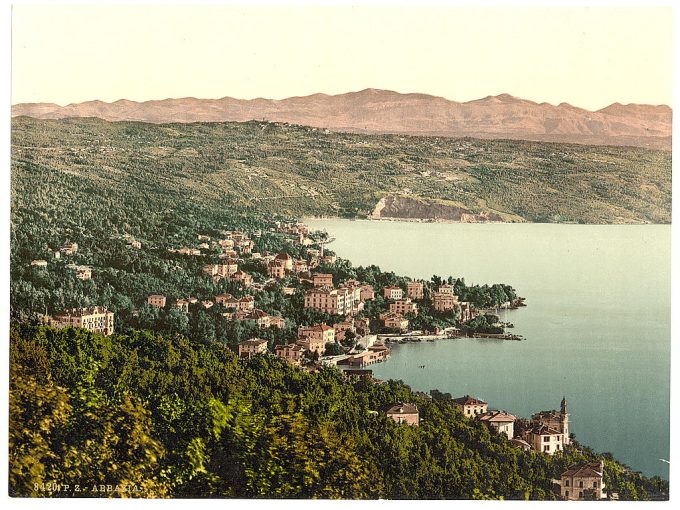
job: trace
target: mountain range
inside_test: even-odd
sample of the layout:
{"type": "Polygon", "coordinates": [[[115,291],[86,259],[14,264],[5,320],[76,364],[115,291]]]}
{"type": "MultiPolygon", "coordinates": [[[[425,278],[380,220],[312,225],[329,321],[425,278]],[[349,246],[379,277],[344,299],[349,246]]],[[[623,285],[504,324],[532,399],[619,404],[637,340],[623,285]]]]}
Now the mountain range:
{"type": "Polygon", "coordinates": [[[362,91],[335,95],[320,94],[276,100],[263,98],[244,100],[227,97],[219,99],[180,98],[137,102],[123,99],[111,103],[91,101],[63,106],[52,103],[23,103],[12,106],[12,116],[26,116],[42,119],[56,119],[72,117],[96,117],[110,121],[139,121],[153,123],[215,122],[261,120],[310,126],[335,131],[362,133],[385,133],[422,136],[493,138],[609,145],[623,145],[667,149],[671,149],[672,111],[667,105],[613,104],[597,111],[591,111],[563,103],[556,105],[536,102],[504,94],[466,102],[458,102],[435,96],[415,93],[404,94],[385,90],[367,89],[362,91]]]}

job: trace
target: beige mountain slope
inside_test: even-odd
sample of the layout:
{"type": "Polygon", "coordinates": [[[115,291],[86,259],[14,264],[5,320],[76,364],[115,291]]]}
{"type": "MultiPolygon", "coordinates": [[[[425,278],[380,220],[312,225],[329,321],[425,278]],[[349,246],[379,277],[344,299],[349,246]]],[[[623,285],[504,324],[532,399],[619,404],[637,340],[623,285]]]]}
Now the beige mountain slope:
{"type": "Polygon", "coordinates": [[[138,102],[122,100],[111,103],[92,101],[64,106],[46,103],[26,103],[13,106],[12,115],[48,119],[72,117],[98,117],[109,121],[129,120],[156,123],[183,122],[210,122],[263,120],[305,125],[337,131],[456,137],[502,138],[597,144],[622,145],[671,149],[672,110],[667,106],[613,104],[594,112],[562,103],[556,106],[546,103],[538,103],[504,94],[462,103],[424,94],[403,94],[391,91],[367,89],[362,91],[336,95],[317,94],[280,100],[263,99],[241,100],[227,97],[220,99],[181,98],[138,102]]]}

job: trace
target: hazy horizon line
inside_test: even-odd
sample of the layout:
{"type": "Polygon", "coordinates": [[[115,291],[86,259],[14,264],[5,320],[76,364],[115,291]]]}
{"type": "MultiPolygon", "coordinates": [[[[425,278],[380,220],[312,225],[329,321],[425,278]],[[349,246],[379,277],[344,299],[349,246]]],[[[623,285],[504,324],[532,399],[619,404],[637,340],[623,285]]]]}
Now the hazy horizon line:
{"type": "Polygon", "coordinates": [[[635,102],[623,103],[619,101],[614,101],[596,109],[583,107],[564,101],[556,104],[548,101],[540,101],[519,96],[506,92],[495,94],[491,94],[467,100],[459,100],[440,95],[424,92],[402,92],[392,89],[386,89],[375,87],[367,87],[362,89],[336,93],[319,92],[281,97],[280,98],[259,96],[250,98],[238,97],[227,95],[219,97],[201,97],[188,95],[184,96],[172,96],[161,98],[137,100],[124,97],[109,101],[96,98],[79,101],[73,101],[63,104],[52,101],[24,101],[10,104],[13,107],[28,104],[52,104],[62,108],[92,102],[100,102],[106,104],[112,104],[122,101],[128,101],[138,103],[156,102],[172,100],[192,99],[199,100],[215,100],[231,99],[242,101],[282,101],[299,98],[306,98],[319,95],[334,97],[371,91],[384,92],[389,92],[405,96],[410,95],[420,95],[443,99],[447,101],[461,104],[504,96],[508,96],[519,100],[533,103],[539,105],[549,105],[558,107],[562,105],[569,106],[594,113],[613,105],[618,104],[624,106],[638,105],[643,106],[666,107],[672,110],[672,106],[665,103],[653,103],[635,102]]]}

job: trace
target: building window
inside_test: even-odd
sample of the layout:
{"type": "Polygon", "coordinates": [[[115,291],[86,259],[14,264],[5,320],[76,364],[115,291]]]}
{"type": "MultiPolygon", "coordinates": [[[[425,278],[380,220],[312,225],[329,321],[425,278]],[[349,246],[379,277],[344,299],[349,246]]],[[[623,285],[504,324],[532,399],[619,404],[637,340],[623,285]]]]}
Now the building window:
{"type": "Polygon", "coordinates": [[[565,497],[567,497],[568,499],[569,495],[569,491],[565,491],[565,497]]]}
{"type": "Polygon", "coordinates": [[[583,497],[583,491],[579,491],[579,498],[582,499],[583,497]]]}
{"type": "Polygon", "coordinates": [[[584,487],[583,482],[584,481],[579,481],[579,488],[583,488],[584,487]]]}
{"type": "Polygon", "coordinates": [[[565,486],[568,487],[570,486],[570,482],[567,478],[567,480],[565,480],[565,486]]]}
{"type": "Polygon", "coordinates": [[[593,483],[593,488],[597,488],[598,487],[598,483],[599,482],[595,481],[593,483]]]}
{"type": "Polygon", "coordinates": [[[550,437],[548,436],[544,436],[543,438],[543,442],[548,442],[550,441],[550,437]]]}
{"type": "Polygon", "coordinates": [[[550,451],[550,447],[549,445],[545,445],[544,448],[544,452],[548,452],[550,451]]]}

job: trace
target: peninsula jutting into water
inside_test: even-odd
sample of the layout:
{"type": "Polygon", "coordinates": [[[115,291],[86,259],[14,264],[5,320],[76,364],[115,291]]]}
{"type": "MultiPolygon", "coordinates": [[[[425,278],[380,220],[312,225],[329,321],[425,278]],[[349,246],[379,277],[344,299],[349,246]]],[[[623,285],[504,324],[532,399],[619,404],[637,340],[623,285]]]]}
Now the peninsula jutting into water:
{"type": "Polygon", "coordinates": [[[670,376],[670,226],[588,226],[584,225],[434,224],[332,220],[308,220],[312,227],[326,230],[337,239],[332,245],[338,254],[360,264],[377,263],[383,269],[420,278],[449,273],[466,275],[466,283],[511,282],[527,297],[528,307],[510,311],[499,310],[501,321],[514,323],[513,332],[524,336],[526,341],[463,340],[393,345],[389,362],[371,367],[376,378],[399,378],[420,392],[436,389],[454,394],[470,393],[519,416],[528,416],[538,408],[554,408],[555,395],[568,394],[572,416],[571,429],[580,440],[599,451],[607,451],[644,474],[668,476],[669,440],[669,389],[666,382],[670,376]],[[408,249],[394,250],[394,238],[408,239],[408,249]]]}

